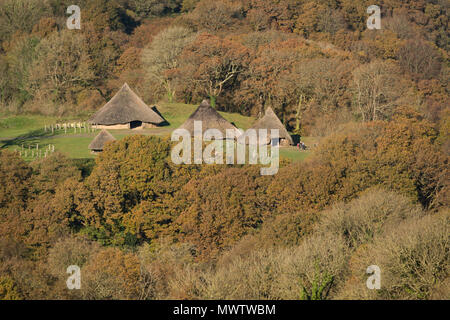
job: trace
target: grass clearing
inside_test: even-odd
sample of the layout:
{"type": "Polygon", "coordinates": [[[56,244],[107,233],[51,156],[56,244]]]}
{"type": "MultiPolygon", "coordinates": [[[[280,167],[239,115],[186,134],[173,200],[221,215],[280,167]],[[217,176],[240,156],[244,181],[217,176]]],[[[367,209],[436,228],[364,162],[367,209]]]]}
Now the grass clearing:
{"type": "MultiPolygon", "coordinates": [[[[74,133],[74,129],[68,129],[66,135],[62,129],[53,133],[44,131],[44,126],[57,123],[70,122],[67,120],[62,120],[55,117],[51,117],[32,115],[24,115],[22,116],[9,116],[0,117],[0,149],[16,150],[21,151],[22,147],[28,149],[26,160],[31,161],[32,159],[30,155],[32,150],[36,150],[36,144],[43,153],[49,145],[55,145],[55,150],[66,154],[73,159],[92,159],[96,157],[87,149],[90,143],[100,131],[96,131],[88,133],[83,130],[74,133]]],[[[152,135],[163,137],[169,137],[172,131],[182,125],[187,118],[195,111],[198,106],[179,103],[163,103],[158,104],[158,109],[170,124],[168,126],[156,128],[139,130],[110,130],[110,132],[116,139],[120,140],[126,136],[135,134],[152,135]]],[[[239,128],[245,130],[251,127],[255,119],[251,117],[247,117],[236,113],[231,113],[219,112],[223,117],[239,128]]],[[[294,161],[302,161],[311,153],[307,151],[300,151],[294,147],[282,147],[280,150],[280,157],[294,161]]],[[[313,143],[312,138],[304,138],[303,141],[307,143],[313,143]]],[[[83,122],[87,119],[80,119],[75,122],[83,122]]]]}
{"type": "Polygon", "coordinates": [[[39,116],[35,115],[29,115],[25,116],[16,116],[0,117],[0,138],[11,138],[26,134],[32,131],[44,128],[44,126],[56,122],[56,118],[52,117],[39,116]]]}
{"type": "Polygon", "coordinates": [[[311,153],[310,151],[300,151],[298,148],[294,147],[283,147],[281,148],[280,149],[280,158],[289,159],[287,160],[296,161],[302,161],[306,159],[311,153]]]}
{"type": "MultiPolygon", "coordinates": [[[[164,102],[157,105],[159,111],[170,124],[167,128],[173,130],[177,128],[183,124],[186,120],[198,107],[197,105],[193,105],[178,103],[164,103],[164,102]]],[[[238,128],[246,130],[251,127],[251,126],[255,120],[254,118],[241,115],[237,113],[233,113],[219,112],[225,119],[232,123],[238,128]]]]}

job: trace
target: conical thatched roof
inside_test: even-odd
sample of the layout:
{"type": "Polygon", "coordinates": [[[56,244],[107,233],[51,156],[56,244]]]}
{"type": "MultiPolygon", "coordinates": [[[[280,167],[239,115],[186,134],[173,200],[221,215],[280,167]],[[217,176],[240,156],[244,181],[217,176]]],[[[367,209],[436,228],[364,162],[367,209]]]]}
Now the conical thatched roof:
{"type": "Polygon", "coordinates": [[[194,121],[202,121],[202,133],[209,129],[218,129],[226,138],[226,130],[229,129],[235,130],[239,132],[237,128],[229,122],[222,117],[210,104],[207,100],[203,100],[201,104],[196,110],[184,123],[180,128],[188,130],[194,136],[194,121]]]}
{"type": "Polygon", "coordinates": [[[290,145],[294,144],[292,138],[280,120],[274,112],[272,108],[268,107],[263,117],[256,121],[250,129],[254,129],[256,130],[263,129],[267,129],[269,135],[271,129],[279,129],[279,139],[286,139],[290,145]]]}
{"type": "Polygon", "coordinates": [[[93,115],[89,121],[90,123],[98,125],[110,125],[123,124],[135,121],[141,121],[145,123],[160,124],[164,123],[165,119],[142,101],[130,88],[126,82],[112,99],[93,115]]]}
{"type": "Polygon", "coordinates": [[[88,148],[91,150],[103,150],[103,148],[106,142],[113,141],[117,140],[108,132],[104,128],[93,140],[89,145],[88,148]]]}

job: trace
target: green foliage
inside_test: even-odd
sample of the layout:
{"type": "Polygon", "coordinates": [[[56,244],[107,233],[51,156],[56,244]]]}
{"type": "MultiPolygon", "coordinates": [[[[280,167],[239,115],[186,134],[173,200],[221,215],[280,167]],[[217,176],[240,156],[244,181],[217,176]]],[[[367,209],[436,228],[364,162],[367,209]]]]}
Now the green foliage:
{"type": "Polygon", "coordinates": [[[33,64],[38,57],[39,47],[39,39],[36,37],[17,39],[16,42],[8,52],[4,58],[4,64],[5,70],[3,70],[5,76],[0,82],[1,89],[2,92],[0,98],[3,103],[16,103],[18,108],[15,112],[19,111],[23,104],[32,98],[32,92],[29,87],[30,85],[30,74],[32,71],[33,64]]]}
{"type": "Polygon", "coordinates": [[[170,152],[171,144],[167,139],[163,140],[153,136],[144,136],[136,135],[127,137],[120,141],[107,146],[102,154],[98,156],[94,170],[76,195],[77,199],[78,209],[82,217],[83,225],[87,228],[84,232],[107,243],[122,244],[154,239],[166,230],[174,219],[173,214],[167,208],[172,200],[174,192],[180,188],[189,178],[189,169],[173,167],[170,161],[170,152]]]}
{"type": "Polygon", "coordinates": [[[180,11],[182,3],[184,4],[182,0],[131,0],[130,3],[133,10],[140,19],[151,18],[151,17],[160,16],[180,11]]]}
{"type": "Polygon", "coordinates": [[[127,17],[124,9],[119,1],[115,0],[111,1],[103,0],[95,0],[91,1],[88,1],[87,7],[83,15],[86,20],[92,23],[96,29],[102,31],[108,28],[115,31],[118,30],[124,31],[130,28],[130,22],[132,21],[127,21],[127,17]]]}
{"type": "Polygon", "coordinates": [[[22,300],[22,298],[18,291],[17,292],[17,287],[13,280],[11,278],[3,276],[0,276],[0,300],[22,300]]]}
{"type": "Polygon", "coordinates": [[[324,300],[327,298],[330,289],[333,284],[334,277],[326,272],[320,272],[318,267],[314,276],[314,280],[309,290],[302,284],[302,290],[300,296],[300,300],[324,300]]]}

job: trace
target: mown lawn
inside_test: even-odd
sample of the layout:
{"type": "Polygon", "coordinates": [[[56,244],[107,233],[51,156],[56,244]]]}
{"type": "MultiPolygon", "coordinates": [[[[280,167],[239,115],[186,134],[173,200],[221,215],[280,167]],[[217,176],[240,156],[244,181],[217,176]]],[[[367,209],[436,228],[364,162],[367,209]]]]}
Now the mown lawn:
{"type": "Polygon", "coordinates": [[[55,123],[56,118],[52,117],[39,116],[33,115],[28,116],[14,116],[12,117],[0,116],[0,139],[7,138],[15,137],[29,133],[29,132],[43,128],[47,124],[55,123]]]}
{"type": "MultiPolygon", "coordinates": [[[[30,155],[32,150],[36,150],[36,145],[38,145],[42,155],[49,145],[54,145],[55,150],[66,154],[70,157],[76,159],[88,159],[96,157],[87,149],[89,144],[99,131],[93,132],[87,132],[83,129],[80,134],[79,130],[74,134],[74,129],[69,129],[66,135],[63,130],[52,132],[42,130],[44,126],[57,123],[63,123],[67,121],[53,117],[49,117],[32,115],[22,115],[24,116],[4,117],[0,117],[0,149],[5,149],[21,151],[22,147],[28,150],[26,160],[32,160],[30,155]]],[[[178,103],[162,103],[157,106],[159,110],[169,123],[168,126],[158,128],[141,130],[113,130],[109,132],[117,139],[121,139],[126,136],[133,134],[155,135],[163,137],[169,137],[172,131],[180,126],[195,110],[198,106],[178,103]]],[[[229,121],[235,124],[238,128],[245,129],[250,128],[255,119],[238,114],[226,113],[221,112],[222,116],[229,121]]],[[[304,151],[300,151],[294,147],[284,147],[280,149],[280,157],[294,161],[302,161],[311,153],[304,151]]],[[[83,123],[87,119],[79,119],[83,123]]]]}

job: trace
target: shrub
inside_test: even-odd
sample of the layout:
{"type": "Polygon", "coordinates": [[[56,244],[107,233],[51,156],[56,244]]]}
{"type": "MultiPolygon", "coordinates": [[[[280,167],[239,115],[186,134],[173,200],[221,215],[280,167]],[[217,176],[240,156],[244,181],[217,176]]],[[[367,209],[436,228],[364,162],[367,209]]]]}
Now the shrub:
{"type": "MultiPolygon", "coordinates": [[[[180,296],[191,298],[216,299],[326,299],[335,298],[348,283],[353,284],[351,271],[354,267],[354,255],[367,254],[366,247],[375,244],[381,236],[394,232],[399,224],[422,217],[424,213],[418,204],[412,204],[410,199],[378,188],[373,188],[368,190],[359,198],[349,203],[339,203],[332,208],[321,212],[315,216],[320,220],[313,225],[314,218],[309,223],[309,232],[301,234],[295,225],[293,231],[287,228],[288,221],[295,221],[302,216],[288,213],[276,217],[283,217],[284,223],[273,225],[270,219],[259,231],[245,237],[230,250],[222,254],[218,260],[215,269],[203,270],[191,265],[176,273],[173,282],[178,288],[180,296]],[[271,238],[276,234],[275,240],[271,238]]],[[[365,281],[357,280],[365,285],[365,281]]]]}
{"type": "Polygon", "coordinates": [[[20,294],[17,289],[17,287],[13,280],[9,277],[5,276],[0,276],[0,300],[21,300],[22,298],[20,294]]]}
{"type": "Polygon", "coordinates": [[[368,190],[359,198],[347,204],[341,203],[337,204],[331,209],[320,214],[321,218],[317,228],[317,232],[338,235],[344,237],[346,244],[349,248],[354,249],[363,244],[372,243],[376,236],[382,234],[385,230],[395,228],[402,221],[409,218],[423,215],[421,206],[413,205],[409,199],[391,192],[376,188],[373,188],[368,190]]]}
{"type": "Polygon", "coordinates": [[[206,30],[217,31],[223,28],[229,27],[236,20],[232,18],[238,17],[240,10],[240,6],[232,3],[232,2],[227,0],[223,1],[213,1],[213,2],[202,0],[197,4],[195,9],[189,14],[189,23],[196,25],[200,29],[206,30]]]}
{"type": "Polygon", "coordinates": [[[301,210],[320,210],[338,201],[349,201],[368,188],[379,185],[407,196],[426,207],[431,204],[442,187],[442,173],[447,171],[448,157],[440,150],[440,146],[436,143],[437,133],[430,123],[409,110],[400,110],[394,116],[394,120],[389,122],[383,121],[347,126],[323,140],[313,157],[304,163],[296,164],[281,169],[268,189],[268,193],[276,209],[283,212],[293,212],[301,210]]]}
{"type": "Polygon", "coordinates": [[[164,299],[168,298],[183,299],[188,299],[191,297],[185,294],[186,290],[180,289],[184,286],[180,286],[173,281],[177,274],[182,275],[183,279],[186,279],[186,268],[190,265],[195,266],[194,259],[197,252],[194,245],[187,243],[173,243],[168,239],[164,238],[151,245],[144,244],[139,250],[139,256],[142,267],[142,271],[147,281],[150,285],[148,294],[148,298],[155,299],[164,299]]]}
{"type": "Polygon", "coordinates": [[[49,272],[54,276],[61,279],[66,279],[68,276],[66,272],[69,265],[76,265],[81,268],[85,265],[91,256],[100,250],[100,246],[96,243],[80,237],[73,236],[61,239],[49,250],[48,261],[49,272]]]}
{"type": "Polygon", "coordinates": [[[125,253],[116,248],[106,248],[93,255],[81,270],[82,280],[82,285],[81,289],[85,299],[138,299],[140,291],[140,264],[137,256],[130,253],[125,253]]]}
{"type": "MultiPolygon", "coordinates": [[[[449,238],[450,212],[446,210],[438,214],[430,215],[420,218],[412,218],[393,228],[386,234],[376,237],[375,242],[357,253],[352,258],[352,277],[356,281],[347,283],[345,289],[340,293],[339,297],[358,299],[428,299],[433,297],[433,293],[437,290],[442,294],[448,294],[448,290],[443,289],[442,284],[448,283],[450,259],[449,253],[450,245],[449,238]],[[368,265],[378,265],[381,270],[381,290],[368,290],[365,285],[365,270],[368,265]]],[[[444,299],[449,299],[447,295],[444,299]]]]}
{"type": "MultiPolygon", "coordinates": [[[[183,272],[177,275],[176,280],[180,287],[188,288],[187,295],[192,298],[211,299],[300,299],[304,290],[310,293],[317,280],[317,272],[329,275],[336,279],[336,283],[340,283],[344,269],[346,254],[344,242],[342,238],[330,236],[311,237],[297,248],[279,248],[261,249],[250,253],[246,256],[237,256],[225,263],[218,264],[216,270],[204,270],[185,268],[183,272]],[[184,278],[186,274],[190,274],[188,278],[184,278]]],[[[326,294],[321,297],[325,298],[326,294]]]]}
{"type": "MultiPolygon", "coordinates": [[[[157,209],[163,207],[162,203],[165,197],[171,197],[172,193],[188,178],[188,174],[177,180],[181,175],[182,169],[172,168],[169,163],[170,142],[159,138],[137,135],[127,137],[120,141],[109,144],[97,159],[95,168],[84,184],[78,188],[76,195],[77,209],[80,213],[83,224],[87,228],[83,231],[106,244],[133,244],[145,237],[145,230],[160,229],[157,225],[158,218],[165,215],[157,209]]],[[[149,232],[147,236],[155,233],[149,232]]]]}
{"type": "Polygon", "coordinates": [[[180,238],[184,241],[190,242],[196,245],[202,257],[216,257],[221,250],[229,248],[250,231],[258,227],[262,223],[264,216],[271,213],[265,209],[264,189],[267,180],[259,175],[259,168],[229,168],[217,174],[189,182],[178,195],[185,203],[184,208],[177,220],[180,230],[180,238]]]}

